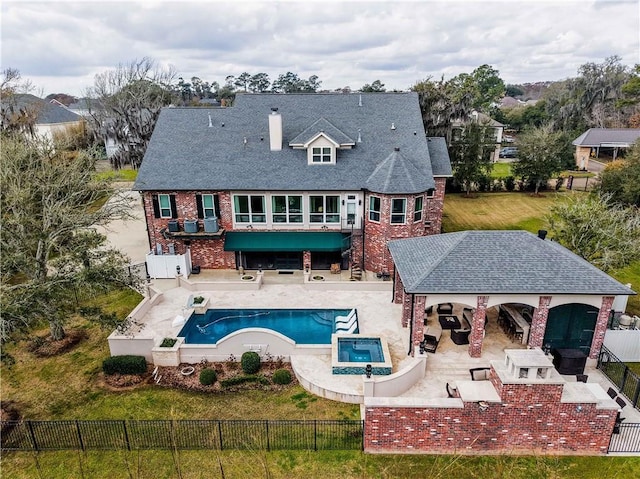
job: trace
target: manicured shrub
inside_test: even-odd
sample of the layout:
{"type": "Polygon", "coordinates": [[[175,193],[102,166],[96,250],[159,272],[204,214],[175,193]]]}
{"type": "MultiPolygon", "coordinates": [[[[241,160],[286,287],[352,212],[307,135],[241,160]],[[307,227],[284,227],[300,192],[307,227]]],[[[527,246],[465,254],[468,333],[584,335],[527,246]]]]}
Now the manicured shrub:
{"type": "Polygon", "coordinates": [[[284,385],[291,383],[292,379],[291,374],[288,370],[284,369],[279,369],[274,372],[272,379],[275,384],[284,385]]]}
{"type": "Polygon", "coordinates": [[[120,356],[113,356],[104,360],[102,366],[103,372],[107,375],[112,375],[117,373],[122,374],[144,374],[147,370],[147,363],[144,356],[128,355],[124,355],[120,356]]]}
{"type": "Polygon", "coordinates": [[[215,370],[210,368],[206,368],[201,371],[199,376],[199,380],[201,384],[206,386],[214,384],[217,380],[217,374],[215,370]]]}
{"type": "Polygon", "coordinates": [[[513,176],[509,176],[505,178],[505,187],[508,192],[510,192],[514,191],[515,187],[515,179],[513,176]]]}
{"type": "Polygon", "coordinates": [[[243,353],[241,359],[241,366],[243,371],[247,374],[255,374],[260,368],[260,357],[257,352],[248,351],[243,353]]]}

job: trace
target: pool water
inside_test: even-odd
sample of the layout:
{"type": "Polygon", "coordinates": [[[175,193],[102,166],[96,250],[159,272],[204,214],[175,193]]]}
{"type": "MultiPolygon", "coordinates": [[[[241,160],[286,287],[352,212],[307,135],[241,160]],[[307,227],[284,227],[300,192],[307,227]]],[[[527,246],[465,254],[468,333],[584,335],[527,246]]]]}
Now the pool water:
{"type": "Polygon", "coordinates": [[[338,354],[340,362],[384,362],[384,358],[382,346],[380,340],[375,338],[360,338],[356,339],[338,338],[338,354]]]}
{"type": "Polygon", "coordinates": [[[210,309],[204,314],[193,314],[178,334],[179,337],[185,337],[184,344],[214,344],[224,337],[238,330],[255,327],[270,329],[278,332],[288,337],[298,344],[331,344],[331,335],[334,330],[335,316],[347,316],[351,309],[210,309]]]}

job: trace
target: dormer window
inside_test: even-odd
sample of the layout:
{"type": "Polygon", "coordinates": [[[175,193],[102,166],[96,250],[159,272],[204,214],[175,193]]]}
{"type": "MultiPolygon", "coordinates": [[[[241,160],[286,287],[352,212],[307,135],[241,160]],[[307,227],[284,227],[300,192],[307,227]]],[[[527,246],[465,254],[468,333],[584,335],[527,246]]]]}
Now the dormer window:
{"type": "Polygon", "coordinates": [[[328,147],[312,147],[312,163],[330,163],[332,159],[332,155],[331,152],[332,148],[328,147]]]}

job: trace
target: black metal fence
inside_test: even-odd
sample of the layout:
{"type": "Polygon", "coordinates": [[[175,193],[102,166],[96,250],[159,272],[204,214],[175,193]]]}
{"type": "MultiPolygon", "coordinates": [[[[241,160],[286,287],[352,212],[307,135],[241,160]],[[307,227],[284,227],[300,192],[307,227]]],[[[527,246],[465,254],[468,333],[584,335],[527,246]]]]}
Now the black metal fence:
{"type": "Polygon", "coordinates": [[[622,423],[620,426],[620,430],[618,434],[612,434],[608,452],[613,453],[635,453],[640,452],[640,423],[622,423]]]}
{"type": "Polygon", "coordinates": [[[124,449],[129,450],[164,449],[202,449],[289,450],[363,450],[363,421],[323,420],[117,420],[59,420],[55,421],[1,421],[1,450],[38,451],[75,449],[90,450],[124,449]]]}
{"type": "Polygon", "coordinates": [[[640,377],[629,368],[625,363],[620,360],[609,350],[603,346],[599,355],[597,367],[616,385],[620,393],[624,394],[633,407],[640,410],[640,377]]]}

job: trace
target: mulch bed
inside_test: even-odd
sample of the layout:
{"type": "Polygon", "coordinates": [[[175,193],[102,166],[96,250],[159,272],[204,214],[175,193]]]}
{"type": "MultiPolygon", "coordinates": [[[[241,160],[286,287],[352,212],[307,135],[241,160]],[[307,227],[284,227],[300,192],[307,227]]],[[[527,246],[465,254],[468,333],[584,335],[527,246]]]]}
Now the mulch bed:
{"type": "Polygon", "coordinates": [[[37,337],[30,342],[28,346],[29,351],[39,357],[52,357],[68,351],[83,340],[87,338],[87,333],[83,330],[68,330],[63,340],[54,340],[51,336],[37,337]]]}
{"type": "Polygon", "coordinates": [[[245,390],[257,390],[278,391],[283,390],[297,384],[297,380],[289,363],[277,361],[261,362],[260,369],[257,374],[268,379],[270,384],[266,385],[259,382],[249,382],[227,387],[222,387],[219,381],[233,377],[245,375],[239,362],[202,363],[194,364],[181,364],[177,367],[159,367],[156,376],[159,380],[158,382],[153,378],[151,369],[146,375],[122,375],[118,374],[103,376],[105,385],[114,390],[129,390],[145,384],[156,384],[162,387],[173,388],[201,392],[229,392],[245,390]],[[270,380],[277,369],[286,369],[291,373],[292,383],[285,385],[277,385],[270,380]],[[206,368],[210,368],[215,370],[217,374],[217,381],[212,385],[206,386],[201,384],[199,380],[200,372],[206,368]],[[182,374],[183,369],[194,367],[193,373],[186,375],[182,374]]]}

